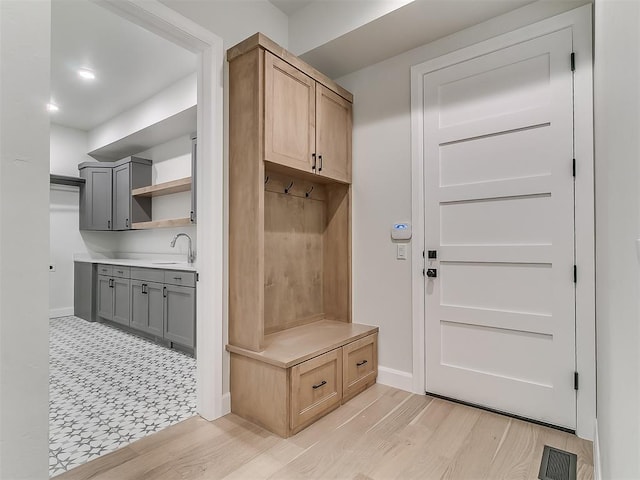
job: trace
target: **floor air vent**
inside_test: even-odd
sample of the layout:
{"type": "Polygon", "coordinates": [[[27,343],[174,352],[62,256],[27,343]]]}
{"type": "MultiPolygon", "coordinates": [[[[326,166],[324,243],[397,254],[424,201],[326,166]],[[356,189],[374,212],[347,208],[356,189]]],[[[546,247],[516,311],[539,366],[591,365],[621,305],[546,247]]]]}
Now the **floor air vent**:
{"type": "Polygon", "coordinates": [[[577,455],[545,445],[544,449],[538,478],[541,480],[576,480],[577,462],[577,455]]]}

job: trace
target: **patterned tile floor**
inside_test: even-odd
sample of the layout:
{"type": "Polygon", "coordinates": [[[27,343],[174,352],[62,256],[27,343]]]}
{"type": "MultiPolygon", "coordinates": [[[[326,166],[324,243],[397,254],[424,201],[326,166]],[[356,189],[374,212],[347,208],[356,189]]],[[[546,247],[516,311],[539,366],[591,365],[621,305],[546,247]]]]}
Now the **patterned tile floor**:
{"type": "Polygon", "coordinates": [[[54,476],[194,415],[196,399],[195,360],[187,355],[163,347],[103,324],[93,323],[71,316],[50,320],[50,393],[49,474],[54,476]]]}

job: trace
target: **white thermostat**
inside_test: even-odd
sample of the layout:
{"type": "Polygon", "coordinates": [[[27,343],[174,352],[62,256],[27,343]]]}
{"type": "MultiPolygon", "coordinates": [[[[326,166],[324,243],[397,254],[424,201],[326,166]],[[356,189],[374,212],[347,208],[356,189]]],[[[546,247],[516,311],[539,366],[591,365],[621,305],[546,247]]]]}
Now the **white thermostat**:
{"type": "Polygon", "coordinates": [[[393,240],[409,240],[412,235],[411,223],[396,223],[392,225],[391,232],[391,236],[393,240]]]}

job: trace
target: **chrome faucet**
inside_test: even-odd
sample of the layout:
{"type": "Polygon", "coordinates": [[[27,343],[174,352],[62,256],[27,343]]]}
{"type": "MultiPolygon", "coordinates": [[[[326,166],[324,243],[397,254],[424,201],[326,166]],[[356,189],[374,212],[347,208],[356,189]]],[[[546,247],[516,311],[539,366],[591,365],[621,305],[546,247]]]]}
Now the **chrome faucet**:
{"type": "Polygon", "coordinates": [[[184,233],[178,233],[172,240],[170,244],[171,247],[174,248],[177,240],[180,236],[185,236],[188,240],[188,263],[193,263],[195,259],[195,254],[192,250],[192,242],[191,238],[188,234],[184,233]]]}

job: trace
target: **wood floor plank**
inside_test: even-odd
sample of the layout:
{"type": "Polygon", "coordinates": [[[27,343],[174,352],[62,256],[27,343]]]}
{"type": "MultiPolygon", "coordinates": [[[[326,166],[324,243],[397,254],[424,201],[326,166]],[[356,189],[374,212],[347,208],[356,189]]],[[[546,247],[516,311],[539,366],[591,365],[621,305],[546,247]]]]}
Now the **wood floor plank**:
{"type": "Polygon", "coordinates": [[[563,432],[439,399],[409,393],[381,385],[375,385],[294,437],[283,439],[233,414],[210,422],[194,417],[57,477],[56,480],[210,480],[224,478],[228,480],[330,478],[361,480],[416,479],[452,480],[465,479],[512,480],[537,478],[544,444],[567,450],[578,455],[578,480],[593,480],[592,443],[563,432]]]}
{"type": "Polygon", "coordinates": [[[509,424],[509,420],[503,416],[489,413],[482,414],[471,430],[459,452],[454,456],[442,479],[453,480],[471,478],[477,479],[486,478],[501,440],[509,424]]]}
{"type": "Polygon", "coordinates": [[[384,394],[364,409],[347,423],[332,432],[271,477],[275,479],[292,478],[326,478],[326,470],[339,460],[345,452],[349,451],[352,444],[365,432],[376,424],[403,401],[407,399],[411,394],[397,390],[384,394]]]}

